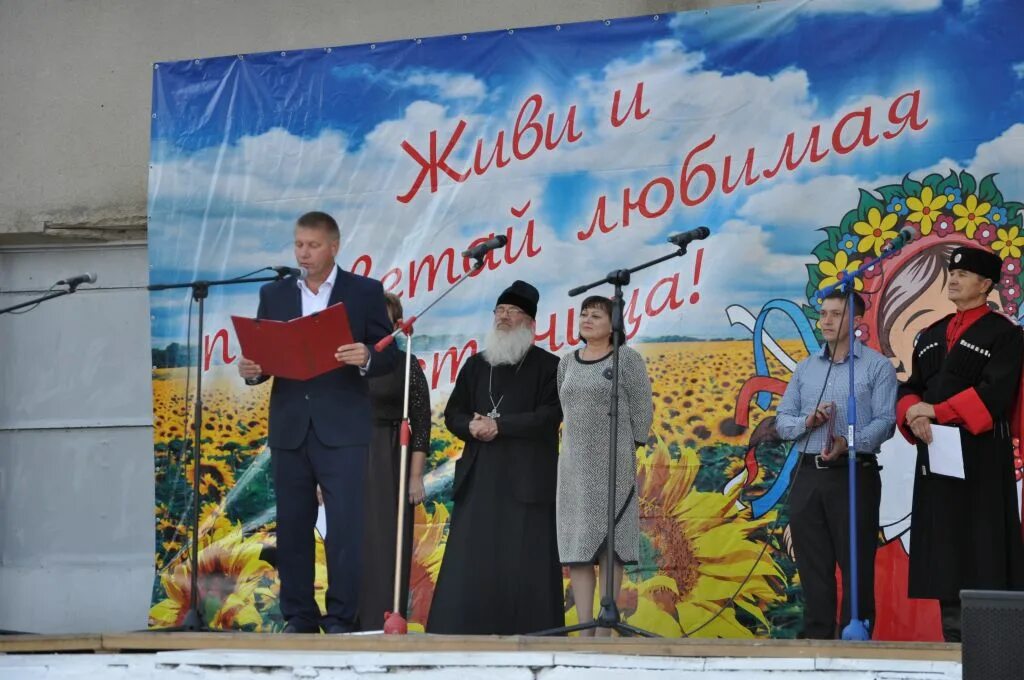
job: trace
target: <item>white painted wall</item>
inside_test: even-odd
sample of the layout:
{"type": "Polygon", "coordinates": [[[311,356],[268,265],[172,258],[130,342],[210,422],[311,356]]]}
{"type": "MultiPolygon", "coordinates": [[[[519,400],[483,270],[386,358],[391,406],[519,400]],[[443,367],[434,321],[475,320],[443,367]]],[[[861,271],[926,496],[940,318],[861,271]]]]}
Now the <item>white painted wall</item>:
{"type": "Polygon", "coordinates": [[[962,671],[960,662],[923,660],[906,651],[901,659],[835,658],[810,656],[737,658],[629,656],[612,654],[521,652],[406,653],[288,652],[212,651],[168,652],[151,655],[33,655],[0,659],[0,680],[61,678],[67,680],[158,680],[187,677],[197,680],[213,680],[244,677],[276,679],[313,678],[320,680],[355,680],[397,676],[407,680],[459,680],[483,678],[496,680],[734,680],[960,680],[962,671]]]}
{"type": "Polygon", "coordinates": [[[76,294],[48,301],[28,313],[0,315],[0,540],[0,629],[39,632],[103,631],[145,628],[153,575],[153,511],[154,495],[148,313],[147,276],[144,243],[127,245],[0,247],[0,309],[36,297],[36,290],[75,273],[89,271],[98,274],[97,289],[81,288],[76,294]]]}

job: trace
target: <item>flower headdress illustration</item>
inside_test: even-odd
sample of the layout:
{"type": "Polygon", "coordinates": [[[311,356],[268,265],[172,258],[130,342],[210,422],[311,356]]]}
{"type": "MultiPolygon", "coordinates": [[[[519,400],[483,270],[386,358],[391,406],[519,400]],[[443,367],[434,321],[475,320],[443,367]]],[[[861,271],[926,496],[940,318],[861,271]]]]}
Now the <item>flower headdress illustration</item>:
{"type": "MultiPolygon", "coordinates": [[[[752,402],[765,411],[771,406],[771,397],[785,391],[786,381],[769,373],[767,354],[772,353],[791,371],[797,364],[764,329],[769,313],[782,313],[792,321],[807,352],[818,350],[822,338],[817,325],[820,291],[837,283],[846,283],[860,266],[882,254],[903,227],[912,227],[918,237],[868,270],[852,284],[865,300],[866,311],[856,331],[859,340],[893,360],[901,380],[909,376],[911,350],[919,332],[953,310],[944,296],[949,255],[960,245],[992,250],[1003,260],[1002,275],[988,302],[1018,322],[1024,293],[1022,203],[1005,200],[992,174],[978,180],[971,173],[950,171],[948,175],[930,174],[919,181],[907,176],[900,183],[881,186],[871,190],[861,189],[857,206],[847,211],[838,224],[821,228],[826,237],[811,250],[817,262],[807,265],[806,304],[799,306],[787,300],[770,300],[755,317],[737,306],[727,309],[731,322],[748,327],[753,333],[756,374],[745,382],[737,397],[735,422],[747,426],[752,402]]],[[[781,499],[790,479],[797,452],[794,446],[773,485],[751,503],[755,517],[763,515],[781,499]]],[[[761,428],[747,450],[744,484],[749,484],[757,474],[757,445],[770,439],[761,428]]],[[[1019,480],[1022,466],[1018,445],[1015,458],[1019,480]]]]}
{"type": "Polygon", "coordinates": [[[869,269],[862,280],[856,281],[855,288],[865,298],[868,308],[858,332],[861,341],[891,357],[901,359],[890,337],[894,321],[932,284],[943,275],[950,251],[962,245],[994,251],[1003,261],[1002,276],[992,300],[1002,312],[1017,320],[1023,296],[1021,260],[1024,249],[1024,229],[1020,212],[1024,204],[1005,201],[991,174],[978,181],[970,173],[950,171],[948,177],[932,173],[919,182],[907,176],[901,183],[882,186],[871,192],[862,189],[857,207],[848,211],[837,226],[824,227],[826,238],[811,251],[819,262],[807,266],[809,275],[806,293],[809,304],[803,308],[809,320],[817,322],[817,296],[819,291],[837,282],[841,282],[866,261],[880,256],[902,226],[912,226],[919,237],[895,254],[869,269]]]}

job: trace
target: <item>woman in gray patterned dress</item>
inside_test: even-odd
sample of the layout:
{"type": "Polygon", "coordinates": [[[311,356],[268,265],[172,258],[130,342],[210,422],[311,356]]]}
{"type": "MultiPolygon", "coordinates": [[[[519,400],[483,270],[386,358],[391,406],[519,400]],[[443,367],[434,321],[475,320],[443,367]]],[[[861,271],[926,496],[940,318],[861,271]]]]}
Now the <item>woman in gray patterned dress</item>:
{"type": "MultiPolygon", "coordinates": [[[[599,565],[602,578],[606,578],[607,500],[610,430],[609,417],[612,379],[611,301],[605,297],[594,296],[584,300],[581,309],[579,334],[587,346],[561,358],[558,373],[558,385],[564,424],[561,454],[559,459],[556,507],[558,548],[561,562],[569,567],[571,585],[580,623],[593,620],[593,606],[596,583],[595,564],[599,565]]],[[[636,351],[622,344],[619,359],[619,421],[616,470],[616,515],[614,591],[617,595],[621,586],[623,564],[637,563],[639,551],[639,513],[636,492],[636,449],[646,443],[653,419],[652,389],[644,358],[636,351]]],[[[600,629],[600,634],[611,634],[609,629],[600,629]]],[[[592,629],[581,634],[594,634],[592,629]]]]}

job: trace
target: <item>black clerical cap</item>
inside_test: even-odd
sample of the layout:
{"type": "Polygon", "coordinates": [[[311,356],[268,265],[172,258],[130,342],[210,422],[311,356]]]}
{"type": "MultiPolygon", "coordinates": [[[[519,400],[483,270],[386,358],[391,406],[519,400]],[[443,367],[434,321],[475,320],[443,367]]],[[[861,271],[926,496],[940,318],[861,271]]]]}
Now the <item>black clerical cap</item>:
{"type": "Polygon", "coordinates": [[[521,280],[516,280],[513,284],[504,290],[498,298],[497,305],[507,304],[516,306],[521,309],[532,318],[536,318],[537,309],[539,298],[539,292],[535,287],[521,280]]]}
{"type": "Polygon", "coordinates": [[[998,255],[990,251],[969,247],[958,247],[951,255],[948,269],[951,271],[959,269],[975,273],[994,282],[999,282],[1002,263],[998,255]]]}

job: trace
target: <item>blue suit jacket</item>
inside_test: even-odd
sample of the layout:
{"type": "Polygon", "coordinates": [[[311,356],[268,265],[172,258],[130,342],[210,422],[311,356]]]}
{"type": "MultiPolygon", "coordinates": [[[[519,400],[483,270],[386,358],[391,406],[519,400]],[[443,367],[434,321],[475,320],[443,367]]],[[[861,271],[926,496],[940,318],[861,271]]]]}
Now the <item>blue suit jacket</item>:
{"type": "MultiPolygon", "coordinates": [[[[295,449],[301,447],[311,424],[322,444],[333,447],[369,445],[373,422],[366,378],[389,373],[393,368],[398,355],[393,344],[380,353],[374,350],[373,345],[392,331],[386,308],[382,285],[379,281],[349,273],[338,268],[336,280],[329,299],[329,306],[341,302],[345,304],[354,341],[366,344],[370,349],[371,361],[367,376],[362,376],[358,367],[345,366],[305,381],[274,377],[269,406],[269,444],[271,448],[295,449]]],[[[301,292],[294,277],[264,285],[261,290],[257,318],[288,321],[302,316],[301,292]]]]}

